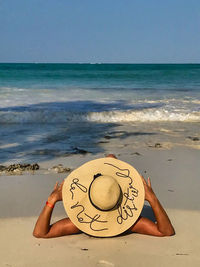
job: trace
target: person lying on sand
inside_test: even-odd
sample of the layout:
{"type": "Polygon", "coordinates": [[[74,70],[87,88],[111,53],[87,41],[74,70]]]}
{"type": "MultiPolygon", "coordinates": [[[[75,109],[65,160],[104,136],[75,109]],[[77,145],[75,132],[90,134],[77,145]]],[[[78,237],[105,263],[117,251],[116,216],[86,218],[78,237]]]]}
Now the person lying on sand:
{"type": "MultiPolygon", "coordinates": [[[[155,194],[152,188],[150,178],[146,181],[143,176],[141,176],[144,186],[145,200],[148,201],[152,209],[156,219],[156,222],[153,221],[145,217],[140,216],[137,220],[128,230],[130,232],[143,234],[160,237],[174,235],[175,233],[174,229],[167,214],[155,194]]],[[[37,238],[50,238],[57,237],[74,234],[82,232],[72,222],[69,218],[64,218],[50,225],[50,222],[54,206],[58,201],[62,201],[62,189],[64,181],[60,185],[58,182],[55,184],[53,192],[49,195],[48,200],[39,217],[34,227],[33,236],[37,238]]],[[[115,155],[110,154],[106,157],[117,159],[115,155]]]]}

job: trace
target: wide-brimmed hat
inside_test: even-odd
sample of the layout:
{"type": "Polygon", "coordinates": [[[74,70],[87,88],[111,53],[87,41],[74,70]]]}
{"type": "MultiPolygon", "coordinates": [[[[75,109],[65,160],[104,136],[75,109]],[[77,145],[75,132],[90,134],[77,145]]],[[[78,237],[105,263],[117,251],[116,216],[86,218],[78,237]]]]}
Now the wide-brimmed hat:
{"type": "Polygon", "coordinates": [[[124,232],[134,224],[138,218],[142,210],[144,203],[144,187],[141,177],[134,167],[125,162],[114,158],[107,157],[90,161],[71,172],[64,182],[62,192],[64,207],[70,220],[82,231],[92,236],[105,237],[114,236],[124,232]]]}

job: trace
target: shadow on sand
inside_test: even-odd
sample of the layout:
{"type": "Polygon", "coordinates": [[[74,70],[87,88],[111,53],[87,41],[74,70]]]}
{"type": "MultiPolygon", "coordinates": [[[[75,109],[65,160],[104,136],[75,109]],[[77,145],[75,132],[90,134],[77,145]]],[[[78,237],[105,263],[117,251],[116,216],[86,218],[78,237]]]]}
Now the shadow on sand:
{"type": "MultiPolygon", "coordinates": [[[[107,103],[91,101],[70,101],[68,102],[57,102],[33,104],[31,105],[0,108],[0,164],[9,161],[16,161],[21,163],[26,162],[38,162],[52,159],[56,157],[67,156],[80,153],[80,154],[105,152],[100,144],[108,139],[115,138],[123,139],[130,136],[147,135],[151,135],[155,133],[136,132],[116,131],[115,127],[120,125],[117,123],[109,123],[90,120],[90,114],[100,114],[104,119],[104,113],[108,118],[113,114],[108,112],[115,110],[129,112],[129,110],[136,110],[149,108],[149,105],[146,106],[142,105],[132,106],[123,101],[116,101],[112,103],[107,103]]],[[[154,104],[151,108],[157,108],[154,104]]]]}

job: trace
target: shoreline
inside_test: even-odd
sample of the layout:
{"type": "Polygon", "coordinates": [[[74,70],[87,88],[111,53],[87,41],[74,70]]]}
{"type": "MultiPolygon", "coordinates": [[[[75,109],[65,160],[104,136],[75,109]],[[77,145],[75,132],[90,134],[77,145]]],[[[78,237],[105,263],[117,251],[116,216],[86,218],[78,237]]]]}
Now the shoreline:
{"type": "Polygon", "coordinates": [[[46,162],[56,160],[58,165],[60,162],[56,159],[61,159],[65,158],[67,162],[69,158],[78,156],[83,157],[101,157],[108,153],[114,153],[118,155],[140,153],[140,150],[154,150],[158,151],[184,147],[190,149],[200,150],[200,137],[199,133],[200,123],[187,123],[183,122],[171,123],[166,123],[135,123],[131,124],[127,123],[121,124],[83,124],[79,125],[78,123],[67,126],[60,124],[53,128],[53,125],[37,125],[37,127],[28,125],[12,126],[8,126],[0,130],[0,134],[3,137],[0,142],[0,165],[23,164],[32,164],[36,163],[40,165],[46,162]],[[19,134],[15,137],[16,130],[19,134]]]}

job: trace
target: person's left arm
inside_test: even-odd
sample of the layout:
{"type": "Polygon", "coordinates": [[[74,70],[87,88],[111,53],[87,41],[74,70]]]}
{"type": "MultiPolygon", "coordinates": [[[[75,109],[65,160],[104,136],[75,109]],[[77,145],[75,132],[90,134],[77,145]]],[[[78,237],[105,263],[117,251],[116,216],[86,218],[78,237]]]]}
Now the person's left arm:
{"type": "Polygon", "coordinates": [[[51,225],[50,226],[50,222],[54,206],[57,202],[62,200],[62,191],[63,181],[59,186],[58,181],[55,186],[53,191],[48,198],[48,203],[43,209],[37,221],[33,232],[33,236],[39,238],[47,238],[56,237],[73,234],[78,233],[81,231],[71,222],[69,218],[62,219],[58,221],[51,225]]]}

